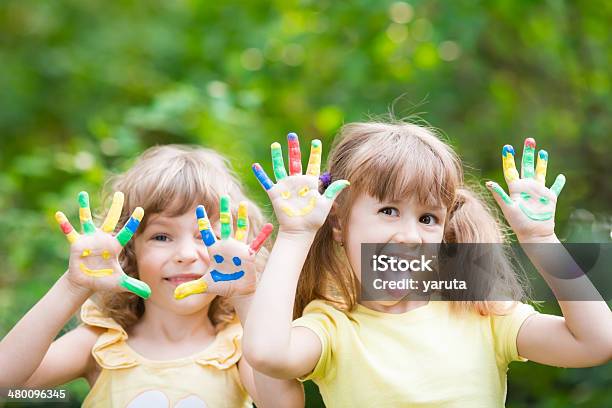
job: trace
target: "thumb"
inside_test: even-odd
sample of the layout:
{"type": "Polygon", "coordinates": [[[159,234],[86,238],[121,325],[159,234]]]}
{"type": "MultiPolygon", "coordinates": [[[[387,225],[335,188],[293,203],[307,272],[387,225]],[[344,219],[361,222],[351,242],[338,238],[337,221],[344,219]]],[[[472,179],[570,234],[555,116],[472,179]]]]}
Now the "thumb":
{"type": "Polygon", "coordinates": [[[495,200],[499,206],[502,210],[502,212],[506,208],[515,204],[511,198],[498,183],[491,181],[486,182],[486,186],[492,194],[495,200]]]}
{"type": "Polygon", "coordinates": [[[337,180],[332,183],[332,184],[328,186],[324,193],[325,197],[331,200],[333,200],[339,195],[341,191],[350,185],[350,182],[346,180],[337,180]]]}
{"type": "Polygon", "coordinates": [[[199,279],[188,282],[183,283],[179,285],[175,288],[174,295],[175,299],[179,300],[187,297],[192,295],[204,293],[208,292],[210,279],[206,279],[206,275],[199,279]]]}
{"type": "Polygon", "coordinates": [[[151,290],[149,286],[144,282],[129,276],[123,272],[119,281],[119,286],[128,291],[137,295],[144,299],[149,298],[151,294],[151,290]]]}

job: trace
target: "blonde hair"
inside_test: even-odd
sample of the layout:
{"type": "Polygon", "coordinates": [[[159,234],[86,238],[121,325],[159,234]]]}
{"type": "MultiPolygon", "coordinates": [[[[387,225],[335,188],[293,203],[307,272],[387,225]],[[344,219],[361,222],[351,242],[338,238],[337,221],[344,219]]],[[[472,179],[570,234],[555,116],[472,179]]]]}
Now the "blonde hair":
{"type": "MultiPolygon", "coordinates": [[[[144,209],[145,215],[136,234],[145,230],[150,215],[163,213],[168,216],[177,216],[193,209],[197,204],[203,204],[212,222],[219,218],[219,200],[221,195],[230,195],[232,219],[237,220],[237,206],[240,201],[248,201],[249,243],[263,226],[263,217],[259,208],[245,196],[228,160],[212,150],[195,146],[177,145],[165,145],[150,148],[143,153],[129,170],[113,177],[107,181],[105,202],[109,202],[113,191],[122,191],[125,197],[124,210],[116,228],[118,231],[128,219],[134,209],[139,206],[144,209]]],[[[104,293],[99,300],[102,310],[127,330],[137,322],[144,313],[144,300],[130,292],[104,293]]],[[[210,305],[208,316],[218,330],[234,318],[234,311],[225,298],[216,297],[210,305]]],[[[139,277],[137,264],[132,239],[124,248],[120,256],[120,262],[125,273],[135,278],[139,277]]],[[[266,248],[262,248],[259,257],[267,257],[268,252],[266,248]]]]}
{"type": "MultiPolygon", "coordinates": [[[[307,303],[315,299],[322,299],[329,302],[342,311],[349,312],[354,309],[359,299],[359,282],[350,266],[344,250],[333,238],[333,227],[342,226],[343,241],[346,242],[346,236],[353,203],[359,195],[366,193],[382,201],[398,201],[412,195],[425,204],[442,205],[447,208],[443,241],[447,243],[507,243],[507,235],[497,221],[487,203],[465,184],[461,162],[451,147],[440,139],[432,129],[405,122],[370,122],[366,123],[351,123],[342,127],[328,156],[327,168],[333,181],[343,179],[350,181],[351,185],[336,200],[335,208],[317,233],[302,270],[298,285],[294,310],[294,318],[300,317],[307,303]]],[[[488,282],[481,286],[489,295],[501,290],[508,299],[524,299],[525,292],[504,250],[495,253],[494,268],[488,276],[488,282]]],[[[507,302],[465,300],[452,302],[453,311],[476,311],[483,315],[501,312],[507,302]]]]}

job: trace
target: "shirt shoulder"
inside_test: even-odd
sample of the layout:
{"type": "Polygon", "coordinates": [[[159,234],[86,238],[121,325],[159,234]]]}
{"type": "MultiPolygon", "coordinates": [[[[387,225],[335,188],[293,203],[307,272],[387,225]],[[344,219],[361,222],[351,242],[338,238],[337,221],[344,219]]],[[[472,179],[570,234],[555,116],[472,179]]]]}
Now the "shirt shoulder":
{"type": "Polygon", "coordinates": [[[315,333],[321,343],[321,356],[312,372],[306,376],[298,379],[304,381],[312,379],[319,379],[329,375],[334,366],[332,362],[337,346],[339,331],[347,332],[342,329],[349,325],[351,321],[349,316],[329,303],[322,300],[314,300],[307,305],[301,317],[293,321],[292,327],[304,327],[315,333]]]}
{"type": "Polygon", "coordinates": [[[523,323],[531,316],[538,313],[531,305],[519,302],[508,301],[498,304],[502,310],[496,314],[491,315],[490,318],[492,333],[495,349],[499,362],[506,365],[513,361],[526,361],[528,360],[518,355],[517,340],[518,334],[523,323]]]}

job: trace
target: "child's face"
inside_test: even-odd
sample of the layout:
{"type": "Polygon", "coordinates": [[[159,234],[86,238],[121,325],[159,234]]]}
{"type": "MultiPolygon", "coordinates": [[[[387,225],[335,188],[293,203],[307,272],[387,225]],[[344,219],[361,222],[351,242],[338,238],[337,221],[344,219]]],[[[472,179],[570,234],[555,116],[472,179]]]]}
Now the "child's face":
{"type": "Polygon", "coordinates": [[[150,217],[146,227],[135,240],[135,251],[140,279],[151,287],[152,293],[148,301],[167,310],[183,315],[199,312],[208,306],[215,296],[210,294],[202,294],[190,296],[184,299],[178,300],[174,298],[174,290],[179,284],[197,279],[204,275],[210,266],[210,257],[200,235],[197,225],[194,209],[176,217],[169,217],[162,214],[155,214],[150,217]]]}
{"type": "MultiPolygon", "coordinates": [[[[357,198],[353,205],[347,228],[346,240],[344,244],[348,259],[359,280],[361,280],[361,243],[372,243],[387,244],[392,243],[417,245],[427,243],[438,244],[442,242],[443,237],[446,208],[429,206],[419,203],[417,199],[410,198],[397,202],[379,202],[377,198],[364,193],[357,198]]],[[[387,305],[398,301],[380,301],[379,303],[387,305]]]]}

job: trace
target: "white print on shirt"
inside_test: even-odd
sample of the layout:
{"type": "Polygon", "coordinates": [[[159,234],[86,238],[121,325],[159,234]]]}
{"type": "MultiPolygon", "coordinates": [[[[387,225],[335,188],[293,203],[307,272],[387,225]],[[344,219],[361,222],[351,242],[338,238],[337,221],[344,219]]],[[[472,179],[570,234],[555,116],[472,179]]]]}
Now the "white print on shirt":
{"type": "MultiPolygon", "coordinates": [[[[156,390],[150,390],[142,393],[135,397],[127,406],[127,408],[170,408],[170,403],[168,397],[163,392],[156,390]]],[[[179,401],[178,401],[174,408],[208,408],[207,404],[198,397],[194,395],[192,395],[179,401]]]]}

